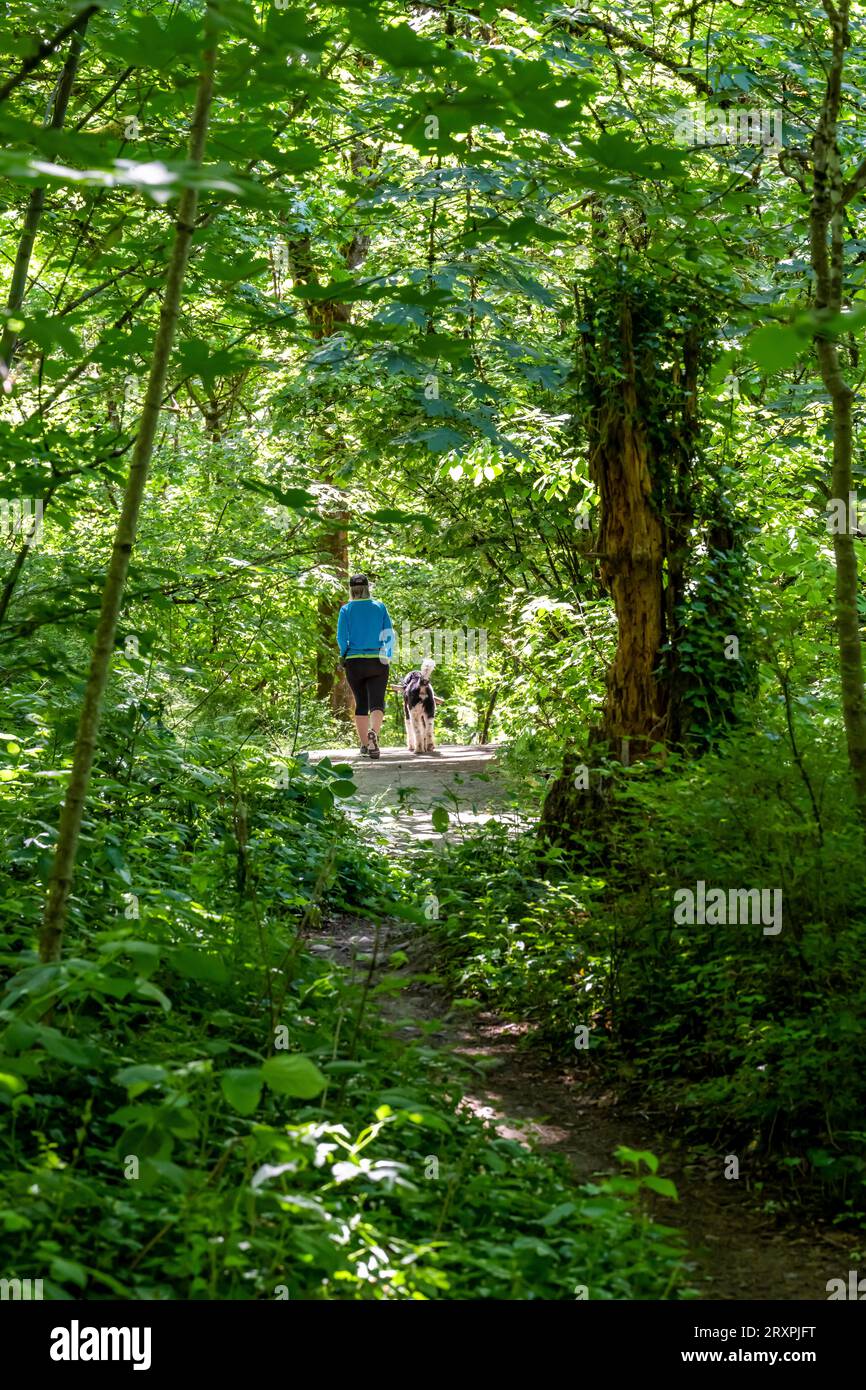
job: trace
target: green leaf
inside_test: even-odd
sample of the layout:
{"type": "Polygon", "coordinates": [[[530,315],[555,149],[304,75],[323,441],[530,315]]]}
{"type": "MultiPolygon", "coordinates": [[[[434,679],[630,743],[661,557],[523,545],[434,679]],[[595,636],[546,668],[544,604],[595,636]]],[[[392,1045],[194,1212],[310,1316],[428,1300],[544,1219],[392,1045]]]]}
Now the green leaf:
{"type": "Polygon", "coordinates": [[[449,56],[429,41],[418,37],[407,24],[380,26],[368,15],[352,14],[350,21],[350,26],[353,36],[361,48],[382,59],[392,68],[412,70],[435,67],[446,62],[449,56]]]}
{"type": "Polygon", "coordinates": [[[443,807],[437,805],[432,812],[432,824],[434,829],[439,832],[443,833],[448,830],[450,822],[449,812],[443,807]]]}
{"type": "Polygon", "coordinates": [[[643,1178],[643,1185],[660,1194],[674,1200],[678,1200],[677,1190],[675,1184],[669,1179],[659,1177],[654,1175],[643,1178]]]}
{"type": "Polygon", "coordinates": [[[383,915],[391,916],[423,926],[427,923],[428,919],[422,907],[397,901],[375,902],[368,898],[365,904],[371,912],[379,913],[383,915]]]}
{"type": "Polygon", "coordinates": [[[633,1164],[637,1168],[642,1161],[653,1174],[657,1172],[659,1160],[651,1151],[638,1151],[623,1145],[617,1148],[615,1155],[620,1162],[633,1164]]]}
{"type": "Polygon", "coordinates": [[[543,1226],[550,1227],[557,1224],[575,1211],[576,1207],[575,1203],[571,1201],[567,1201],[558,1205],[549,1211],[544,1217],[540,1218],[540,1222],[543,1226]]]}
{"type": "Polygon", "coordinates": [[[54,315],[44,314],[33,314],[27,319],[24,332],[26,337],[44,352],[51,352],[56,346],[67,356],[73,357],[81,354],[81,345],[66,321],[54,315]]]}
{"type": "Polygon", "coordinates": [[[414,442],[425,443],[430,453],[445,453],[455,449],[463,449],[467,443],[466,436],[446,426],[441,426],[430,429],[414,431],[407,437],[407,442],[414,442]]]}
{"type": "Polygon", "coordinates": [[[268,497],[292,510],[303,511],[315,505],[316,497],[307,490],[300,488],[282,488],[253,479],[239,478],[239,484],[245,489],[268,497]]]}
{"type": "Polygon", "coordinates": [[[40,1039],[47,1053],[57,1060],[76,1066],[93,1066],[99,1059],[99,1051],[92,1046],[88,1046],[66,1036],[54,1029],[46,1027],[40,1031],[40,1039]]]}
{"type": "Polygon", "coordinates": [[[189,946],[182,946],[175,949],[172,958],[175,968],[181,975],[195,980],[221,984],[228,980],[228,972],[224,963],[219,957],[201,948],[189,946]]]}
{"type": "Polygon", "coordinates": [[[310,1059],[300,1054],[293,1054],[286,1056],[276,1056],[269,1059],[262,1065],[261,1074],[264,1080],[275,1093],[309,1100],[320,1094],[326,1084],[326,1078],[310,1059]]]}
{"type": "Polygon", "coordinates": [[[87,1274],[85,1269],[78,1263],[55,1256],[50,1265],[50,1271],[53,1278],[60,1284],[72,1283],[83,1289],[87,1283],[87,1274]]]}
{"type": "Polygon", "coordinates": [[[154,1000],[159,1003],[164,1012],[169,1013],[172,1007],[171,1002],[165,994],[155,984],[142,980],[137,983],[135,991],[139,996],[154,1000]]]}
{"type": "Polygon", "coordinates": [[[262,1069],[238,1068],[226,1071],[221,1077],[221,1088],[227,1101],[240,1114],[246,1116],[251,1115],[257,1108],[260,1100],[263,1084],[262,1069]]]}
{"type": "Polygon", "coordinates": [[[0,1209],[0,1226],[7,1232],[21,1231],[31,1229],[33,1224],[26,1216],[10,1208],[0,1209]]]}
{"type": "Polygon", "coordinates": [[[113,1079],[118,1083],[127,1087],[138,1087],[145,1088],[150,1085],[164,1084],[170,1081],[170,1075],[163,1066],[148,1064],[138,1064],[126,1067],[117,1072],[113,1079]]]}
{"type": "Polygon", "coordinates": [[[168,1160],[153,1157],[144,1159],[141,1165],[140,1177],[146,1191],[162,1182],[166,1183],[184,1192],[190,1185],[190,1178],[185,1170],[168,1160]]]}
{"type": "Polygon", "coordinates": [[[767,325],[754,331],[744,345],[744,353],[760,367],[769,372],[785,370],[793,366],[806,345],[804,337],[795,328],[779,325],[767,325]]]}
{"type": "Polygon", "coordinates": [[[390,524],[420,525],[429,530],[431,526],[435,529],[435,520],[427,514],[411,512],[394,508],[383,508],[367,513],[367,520],[379,523],[390,524]]]}

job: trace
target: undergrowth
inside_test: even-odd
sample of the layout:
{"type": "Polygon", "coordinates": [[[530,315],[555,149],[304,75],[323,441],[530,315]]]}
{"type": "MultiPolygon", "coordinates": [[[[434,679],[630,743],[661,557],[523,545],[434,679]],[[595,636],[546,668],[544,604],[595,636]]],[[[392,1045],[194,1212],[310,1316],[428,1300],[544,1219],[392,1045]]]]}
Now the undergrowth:
{"type": "Polygon", "coordinates": [[[424,1042],[398,1043],[376,1015],[376,995],[397,988],[392,970],[368,992],[328,958],[315,938],[333,911],[424,920],[419,901],[395,867],[359,844],[339,802],[352,791],[349,769],[236,751],[213,732],[184,748],[154,715],[135,713],[135,758],[127,756],[124,715],[110,720],[83,834],[82,855],[62,963],[41,965],[32,947],[58,813],[48,713],[36,702],[6,711],[8,742],[0,815],[5,859],[0,1091],[8,1116],[0,1142],[0,1267],[6,1277],[43,1278],[46,1297],[198,1299],[510,1299],[688,1297],[679,1236],[649,1219],[649,1202],[660,1181],[653,1155],[625,1155],[629,1171],[604,1183],[577,1188],[563,1162],[501,1138],[460,1105],[468,1064],[424,1042]]]}
{"type": "Polygon", "coordinates": [[[864,935],[865,868],[839,750],[817,738],[804,750],[810,785],[772,737],[745,736],[692,764],[671,759],[664,772],[637,765],[623,778],[606,819],[589,813],[566,854],[497,821],[415,862],[414,870],[439,902],[438,919],[429,925],[452,989],[481,997],[504,1015],[532,1022],[535,1043],[573,1066],[601,1065],[644,1102],[673,1114],[690,1147],[730,1155],[793,1180],[808,1201],[819,1195],[842,1220],[866,1211],[866,1140],[862,1056],[866,1010],[864,935]],[[780,890],[783,929],[766,935],[759,921],[728,925],[677,924],[674,914],[679,890],[710,887],[780,890]]]}

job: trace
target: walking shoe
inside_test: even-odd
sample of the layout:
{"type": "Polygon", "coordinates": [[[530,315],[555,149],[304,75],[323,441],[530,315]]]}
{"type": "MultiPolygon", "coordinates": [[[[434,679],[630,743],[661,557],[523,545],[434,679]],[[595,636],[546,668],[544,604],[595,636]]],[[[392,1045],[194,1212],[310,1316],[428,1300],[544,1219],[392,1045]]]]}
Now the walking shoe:
{"type": "Polygon", "coordinates": [[[369,749],[366,743],[360,747],[360,754],[363,758],[363,756],[369,756],[369,749]]]}
{"type": "Polygon", "coordinates": [[[368,733],[368,741],[367,750],[368,754],[371,759],[378,759],[380,755],[380,748],[377,734],[372,729],[368,733]]]}

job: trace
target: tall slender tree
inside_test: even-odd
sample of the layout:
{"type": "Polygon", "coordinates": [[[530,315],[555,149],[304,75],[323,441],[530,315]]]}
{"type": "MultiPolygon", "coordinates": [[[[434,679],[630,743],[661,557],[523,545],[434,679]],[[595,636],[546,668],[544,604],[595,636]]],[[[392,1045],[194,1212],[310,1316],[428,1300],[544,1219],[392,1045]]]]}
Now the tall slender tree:
{"type": "MultiPolygon", "coordinates": [[[[845,207],[866,183],[866,161],[847,182],[843,176],[838,138],[839,115],[842,103],[845,51],[849,44],[849,0],[823,0],[831,30],[831,53],[821,111],[812,144],[812,192],[810,214],[810,249],[816,289],[816,309],[819,323],[816,346],[821,376],[831,402],[833,429],[831,495],[846,506],[853,489],[852,449],[854,393],[842,370],[835,334],[822,333],[822,325],[839,317],[844,297],[845,207]]],[[[855,541],[850,527],[842,527],[833,534],[835,565],[835,614],[839,652],[843,716],[849,758],[859,816],[866,829],[866,694],[858,604],[858,579],[855,541]]]]}
{"type": "MultiPolygon", "coordinates": [[[[76,736],[70,779],[60,818],[58,837],[39,939],[40,958],[45,962],[57,962],[60,958],[83,814],[96,748],[103,697],[109,673],[118,620],[166,386],[169,360],[174,341],[198,200],[197,184],[188,181],[179,198],[174,237],[144,402],[103,592],[88,678],[76,736]]],[[[188,160],[194,170],[202,165],[214,90],[217,42],[213,8],[209,5],[206,13],[204,47],[188,143],[188,160]]]]}

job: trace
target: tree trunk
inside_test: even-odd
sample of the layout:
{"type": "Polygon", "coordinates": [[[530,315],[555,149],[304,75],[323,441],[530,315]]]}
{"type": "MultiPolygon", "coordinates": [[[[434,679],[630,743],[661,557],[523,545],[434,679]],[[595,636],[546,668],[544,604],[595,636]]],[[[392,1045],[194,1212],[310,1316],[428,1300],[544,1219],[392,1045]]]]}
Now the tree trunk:
{"type": "MultiPolygon", "coordinates": [[[[24,305],[28,274],[36,237],[45,204],[45,189],[41,185],[31,191],[14,265],[6,309],[9,314],[15,315],[24,305]]],[[[68,55],[60,76],[50,115],[45,124],[48,128],[57,130],[62,128],[74,84],[83,45],[84,35],[90,16],[96,11],[92,8],[78,17],[73,31],[68,55]]],[[[15,588],[35,542],[31,536],[22,545],[0,594],[0,625],[4,622],[15,588]]],[[[18,340],[17,334],[7,324],[0,339],[0,382],[5,382],[11,371],[18,340]]],[[[43,499],[43,516],[57,489],[57,485],[51,485],[43,499]]]]}
{"type": "Polygon", "coordinates": [[[317,613],[320,642],[316,657],[317,698],[327,700],[333,716],[348,721],[354,708],[354,701],[343,669],[337,666],[335,637],[338,615],[346,595],[349,571],[348,535],[349,511],[344,508],[328,518],[331,523],[322,540],[322,559],[342,582],[342,590],[330,591],[319,600],[317,613]]]}
{"type": "Polygon", "coordinates": [[[653,498],[652,461],[639,399],[638,372],[633,340],[633,307],[628,295],[621,303],[619,357],[622,379],[608,392],[595,422],[595,437],[591,445],[590,470],[600,496],[600,524],[598,542],[602,578],[613,599],[618,627],[616,655],[607,675],[602,733],[617,754],[624,740],[629,740],[631,757],[648,750],[664,734],[665,692],[657,680],[664,629],[664,553],[662,520],[653,498]]]}
{"type": "MultiPolygon", "coordinates": [[[[342,587],[342,593],[325,594],[319,601],[317,609],[318,643],[316,658],[316,679],[317,697],[322,701],[327,700],[332,714],[339,719],[349,721],[355,704],[343,670],[337,664],[335,638],[337,618],[348,588],[349,568],[349,509],[339,506],[328,514],[327,519],[335,524],[328,529],[322,540],[322,561],[337,577],[342,587]]],[[[315,339],[321,341],[331,336],[341,325],[351,321],[351,309],[342,302],[306,300],[303,305],[315,339]]],[[[304,285],[317,283],[318,278],[309,233],[288,240],[287,246],[292,277],[304,285]]],[[[347,270],[355,270],[363,263],[369,249],[370,237],[357,228],[339,250],[347,270]]],[[[352,175],[360,178],[363,168],[374,166],[375,156],[363,140],[359,138],[353,142],[349,158],[352,175]]],[[[322,481],[334,488],[332,471],[328,470],[322,481]]]]}
{"type": "MultiPolygon", "coordinates": [[[[32,541],[28,540],[21,548],[0,593],[0,626],[4,623],[16,588],[32,548],[32,541]]],[[[86,355],[51,394],[25,419],[25,424],[48,413],[56,401],[70,384],[87,370],[91,360],[90,355],[86,355]]],[[[135,312],[153,291],[149,286],[142,292],[113,324],[112,328],[117,329],[132,321],[135,312]]],[[[43,500],[43,516],[61,485],[58,481],[52,484],[47,491],[43,500]]]]}
{"type": "Polygon", "coordinates": [[[648,276],[616,267],[612,274],[602,266],[595,281],[596,298],[577,305],[581,326],[576,365],[575,435],[585,427],[590,473],[600,499],[596,552],[601,581],[613,600],[617,623],[617,647],[608,672],[600,727],[589,730],[579,758],[576,748],[567,749],[563,769],[546,796],[539,827],[543,838],[564,843],[588,816],[599,817],[608,805],[611,780],[597,777],[599,761],[611,758],[624,764],[650,756],[679,729],[676,643],[680,635],[694,513],[695,467],[699,454],[698,381],[706,353],[707,326],[699,303],[683,306],[648,276]]]}
{"type": "MultiPolygon", "coordinates": [[[[325,593],[319,600],[317,607],[318,644],[316,652],[316,681],[317,699],[328,702],[331,712],[338,718],[349,719],[353,705],[345,674],[338,666],[334,642],[337,617],[348,587],[349,563],[348,529],[349,511],[340,505],[336,510],[329,510],[324,519],[330,523],[321,540],[321,562],[338,578],[342,592],[325,593]]],[[[305,300],[304,307],[314,338],[321,341],[331,336],[339,324],[350,321],[349,307],[337,301],[305,300]]],[[[302,285],[315,284],[318,280],[309,233],[288,241],[289,263],[292,277],[302,285]]],[[[330,488],[334,487],[331,469],[321,478],[330,488]]],[[[344,259],[348,259],[351,243],[344,250],[344,259]]]]}
{"type": "MultiPolygon", "coordinates": [[[[24,541],[18,553],[0,592],[0,625],[5,624],[6,615],[19,579],[33,547],[36,543],[35,532],[24,541]]],[[[59,484],[51,484],[42,500],[42,513],[43,519],[53,498],[58,490],[59,484]]]]}
{"type": "MultiPolygon", "coordinates": [[[[118,618],[148,474],[175,333],[198,199],[196,187],[186,187],[179,200],[175,234],[143,408],[106,579],[85,694],[78,727],[69,784],[61,813],[57,844],[39,940],[39,951],[42,962],[56,962],[60,956],[86,795],[95,754],[102,702],[109,672],[118,618]]],[[[202,165],[213,93],[216,52],[215,30],[209,8],[205,22],[205,44],[189,140],[188,158],[193,167],[202,165]]]]}
{"type": "MultiPolygon", "coordinates": [[[[848,41],[848,0],[844,0],[836,7],[827,6],[832,32],[832,53],[821,115],[813,140],[813,187],[810,214],[811,260],[816,282],[816,309],[819,317],[831,318],[839,314],[843,298],[844,226],[843,186],[837,137],[837,124],[841,102],[844,54],[848,41]]],[[[866,829],[866,694],[858,609],[858,574],[853,529],[849,524],[833,536],[835,563],[835,613],[839,650],[843,716],[849,761],[859,817],[866,829]]],[[[842,501],[847,515],[849,496],[853,490],[852,463],[852,408],[855,395],[843,376],[836,343],[829,337],[821,337],[819,328],[816,345],[822,379],[832,403],[833,433],[831,496],[842,501]]]]}
{"type": "Polygon", "coordinates": [[[49,39],[40,41],[35,51],[24,61],[19,69],[0,89],[0,103],[4,102],[13,91],[24,82],[29,75],[45,58],[55,51],[70,34],[78,30],[83,31],[90,19],[99,9],[99,5],[90,5],[66,24],[49,39]]]}
{"type": "Polygon", "coordinates": [[[683,618],[692,525],[695,517],[693,468],[700,437],[699,408],[699,380],[702,345],[699,327],[693,324],[685,332],[681,364],[675,359],[672,374],[674,383],[681,391],[680,419],[672,421],[672,438],[676,447],[671,450],[668,497],[662,521],[666,569],[663,613],[664,639],[667,649],[665,665],[666,707],[665,742],[674,745],[680,744],[684,731],[683,706],[683,684],[677,658],[679,643],[684,639],[683,618]]]}
{"type": "MultiPolygon", "coordinates": [[[[44,208],[46,196],[45,187],[40,185],[31,191],[14,265],[6,308],[8,314],[15,316],[24,303],[28,275],[36,236],[44,208]]],[[[44,122],[47,128],[54,130],[62,128],[75,79],[83,43],[83,35],[92,10],[79,17],[70,44],[69,52],[61,73],[50,117],[44,122]]],[[[17,333],[7,322],[0,340],[0,377],[4,382],[10,371],[17,341],[17,333]]]]}

